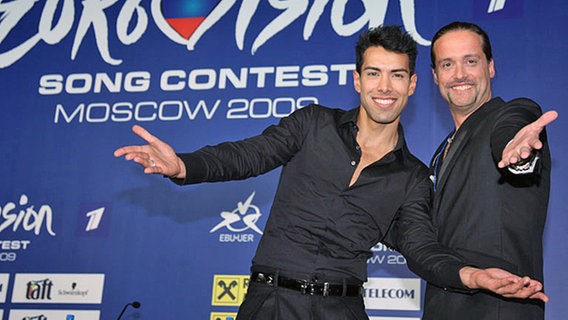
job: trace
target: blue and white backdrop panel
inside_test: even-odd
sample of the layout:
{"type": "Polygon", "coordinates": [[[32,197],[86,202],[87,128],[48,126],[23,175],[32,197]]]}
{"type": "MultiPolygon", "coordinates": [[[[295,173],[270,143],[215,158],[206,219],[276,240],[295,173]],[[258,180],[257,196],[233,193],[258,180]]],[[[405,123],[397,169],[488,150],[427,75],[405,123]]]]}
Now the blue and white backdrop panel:
{"type": "MultiPolygon", "coordinates": [[[[568,98],[567,19],[568,3],[562,0],[471,0],[467,1],[309,0],[281,1],[265,0],[39,0],[0,1],[0,155],[0,320],[43,317],[86,319],[114,319],[127,302],[141,301],[140,309],[127,308],[123,318],[152,319],[231,319],[244,295],[250,262],[265,224],[278,179],[279,170],[243,181],[177,187],[162,176],[145,176],[139,167],[112,156],[118,146],[143,143],[129,128],[139,123],[180,151],[190,151],[204,145],[251,136],[295,110],[313,102],[345,109],[357,106],[359,97],[353,89],[354,45],[360,32],[373,25],[396,24],[411,32],[419,44],[417,93],[411,98],[402,119],[411,150],[426,163],[453,123],[432,79],[429,60],[430,39],[438,28],[454,20],[474,21],[486,29],[492,38],[497,74],[493,82],[495,95],[508,99],[524,95],[538,101],[545,110],[558,109],[561,117],[548,128],[553,158],[553,180],[545,239],[546,292],[552,297],[545,312],[550,320],[567,318],[568,276],[563,267],[568,261],[568,220],[566,216],[568,179],[567,118],[562,109],[568,98]],[[241,219],[233,223],[224,219],[230,212],[241,219]]],[[[377,244],[369,264],[368,313],[376,319],[388,317],[420,318],[424,284],[407,269],[404,257],[377,244]]]]}

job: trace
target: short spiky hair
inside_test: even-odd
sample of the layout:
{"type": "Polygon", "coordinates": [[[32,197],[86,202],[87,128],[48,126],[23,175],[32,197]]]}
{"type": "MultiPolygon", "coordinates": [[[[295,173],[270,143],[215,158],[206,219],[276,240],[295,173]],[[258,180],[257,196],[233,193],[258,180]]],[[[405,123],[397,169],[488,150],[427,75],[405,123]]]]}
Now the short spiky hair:
{"type": "Polygon", "coordinates": [[[388,51],[404,54],[408,56],[409,60],[410,74],[414,74],[415,69],[416,59],[418,52],[416,42],[407,32],[403,32],[400,26],[380,26],[368,29],[360,35],[356,47],[356,69],[360,74],[363,63],[364,54],[367,49],[375,46],[382,47],[388,51]]]}
{"type": "Polygon", "coordinates": [[[432,40],[430,52],[431,58],[431,66],[434,70],[435,66],[435,62],[436,58],[433,50],[435,42],[442,36],[448,32],[461,30],[468,31],[472,32],[480,36],[482,40],[482,49],[486,57],[487,61],[491,61],[493,58],[492,53],[492,49],[489,37],[483,29],[477,25],[472,23],[457,21],[455,21],[443,27],[437,31],[432,40]]]}

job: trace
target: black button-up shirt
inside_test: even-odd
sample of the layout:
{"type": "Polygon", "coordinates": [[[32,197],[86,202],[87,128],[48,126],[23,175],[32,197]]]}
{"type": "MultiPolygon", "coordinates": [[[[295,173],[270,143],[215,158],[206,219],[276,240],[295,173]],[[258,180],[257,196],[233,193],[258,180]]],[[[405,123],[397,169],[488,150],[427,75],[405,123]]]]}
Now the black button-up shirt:
{"type": "MultiPolygon", "coordinates": [[[[363,170],[355,184],[348,186],[362,154],[356,140],[358,108],[347,111],[314,105],[310,105],[281,120],[279,124],[268,127],[262,134],[245,140],[205,147],[193,153],[178,154],[185,164],[188,172],[186,179],[176,183],[185,184],[243,179],[261,174],[283,165],[278,188],[265,229],[253,261],[253,270],[267,268],[290,274],[303,274],[321,278],[346,278],[364,282],[367,277],[367,259],[372,255],[370,249],[380,241],[387,242],[405,254],[413,254],[412,250],[424,247],[423,235],[434,237],[429,223],[430,193],[431,184],[426,166],[409,152],[404,139],[402,127],[398,129],[399,137],[395,149],[363,170]],[[402,225],[405,232],[394,232],[393,221],[403,213],[402,225]]],[[[441,278],[441,264],[431,264],[428,271],[417,270],[422,276],[433,277],[426,272],[433,272],[441,278]]],[[[429,263],[430,256],[421,251],[417,259],[419,264],[429,263]]],[[[455,272],[460,265],[453,262],[451,272],[455,272]]],[[[453,274],[451,284],[460,285],[453,274]]]]}

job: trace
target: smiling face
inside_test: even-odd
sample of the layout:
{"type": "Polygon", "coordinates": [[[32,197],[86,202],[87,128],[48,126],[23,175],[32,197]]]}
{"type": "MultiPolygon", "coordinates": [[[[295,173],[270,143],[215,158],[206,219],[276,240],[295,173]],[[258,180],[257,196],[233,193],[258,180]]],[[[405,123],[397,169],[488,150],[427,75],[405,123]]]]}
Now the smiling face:
{"type": "Polygon", "coordinates": [[[389,51],[379,46],[373,46],[366,49],[360,74],[354,70],[354,84],[356,91],[360,94],[361,106],[361,115],[371,123],[374,124],[388,125],[393,124],[397,126],[400,119],[400,116],[407,103],[408,99],[415,91],[417,78],[416,74],[411,75],[410,72],[408,55],[389,51]]]}
{"type": "Polygon", "coordinates": [[[486,102],[490,100],[492,95],[490,84],[490,79],[494,77],[495,73],[493,60],[488,61],[482,49],[482,38],[473,32],[465,30],[456,30],[445,33],[434,43],[432,48],[435,58],[435,65],[433,71],[434,82],[438,85],[442,97],[447,101],[452,112],[466,117],[486,102]]]}

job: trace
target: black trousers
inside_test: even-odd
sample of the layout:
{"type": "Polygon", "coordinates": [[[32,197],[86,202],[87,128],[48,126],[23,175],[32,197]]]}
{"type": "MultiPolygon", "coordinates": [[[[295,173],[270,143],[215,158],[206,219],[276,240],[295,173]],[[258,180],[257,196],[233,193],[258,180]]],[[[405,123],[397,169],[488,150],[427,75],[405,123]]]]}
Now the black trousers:
{"type": "Polygon", "coordinates": [[[262,283],[251,282],[248,289],[245,299],[239,309],[237,320],[353,320],[368,320],[365,310],[364,302],[362,296],[355,297],[333,296],[308,295],[289,289],[276,287],[262,283]]]}

